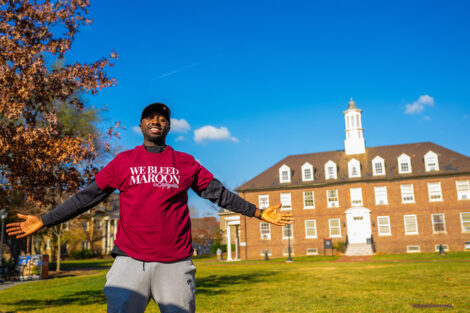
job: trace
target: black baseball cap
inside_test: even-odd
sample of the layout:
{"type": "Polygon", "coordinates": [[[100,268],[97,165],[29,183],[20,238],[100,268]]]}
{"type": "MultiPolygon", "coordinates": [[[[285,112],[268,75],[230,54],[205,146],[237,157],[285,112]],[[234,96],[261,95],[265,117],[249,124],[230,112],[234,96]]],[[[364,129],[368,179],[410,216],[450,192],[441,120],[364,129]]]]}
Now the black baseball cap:
{"type": "Polygon", "coordinates": [[[143,109],[140,121],[145,118],[154,113],[157,113],[162,115],[165,116],[168,121],[170,121],[171,114],[170,110],[165,104],[161,103],[152,103],[143,109]]]}

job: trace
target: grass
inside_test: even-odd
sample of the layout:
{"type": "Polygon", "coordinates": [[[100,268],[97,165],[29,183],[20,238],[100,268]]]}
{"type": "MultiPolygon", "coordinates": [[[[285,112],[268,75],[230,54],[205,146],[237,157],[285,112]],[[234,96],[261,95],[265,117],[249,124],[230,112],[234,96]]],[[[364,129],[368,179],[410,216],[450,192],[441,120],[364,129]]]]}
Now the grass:
{"type": "MultiPolygon", "coordinates": [[[[203,258],[194,260],[197,267],[197,312],[310,312],[446,312],[470,312],[470,253],[450,253],[444,256],[419,254],[387,256],[383,255],[373,257],[372,262],[358,263],[346,263],[334,262],[334,257],[316,257],[294,258],[294,263],[286,264],[283,259],[225,263],[203,258]],[[452,304],[455,308],[415,309],[410,304],[452,304]]],[[[105,280],[106,269],[97,274],[88,276],[60,278],[23,284],[0,292],[0,312],[106,312],[106,301],[102,291],[105,280]]],[[[102,266],[100,261],[71,261],[76,268],[82,262],[102,266]]],[[[146,312],[158,312],[157,306],[152,301],[146,312]]]]}

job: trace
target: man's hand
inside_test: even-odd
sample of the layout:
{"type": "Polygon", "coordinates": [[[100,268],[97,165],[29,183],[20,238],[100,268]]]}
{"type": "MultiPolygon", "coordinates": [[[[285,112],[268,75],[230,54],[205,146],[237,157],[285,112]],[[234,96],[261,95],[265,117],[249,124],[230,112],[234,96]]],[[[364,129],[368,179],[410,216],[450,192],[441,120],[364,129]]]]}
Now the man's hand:
{"type": "Polygon", "coordinates": [[[279,211],[282,205],[283,204],[278,204],[278,205],[267,207],[269,208],[264,209],[264,210],[259,218],[265,221],[276,225],[281,226],[288,224],[292,224],[292,223],[294,219],[291,213],[280,213],[279,211]]]}
{"type": "Polygon", "coordinates": [[[11,223],[6,225],[7,229],[6,230],[9,236],[16,236],[16,238],[22,238],[30,235],[40,230],[44,225],[40,217],[32,215],[24,215],[18,213],[17,216],[21,219],[26,219],[22,222],[11,223]]]}

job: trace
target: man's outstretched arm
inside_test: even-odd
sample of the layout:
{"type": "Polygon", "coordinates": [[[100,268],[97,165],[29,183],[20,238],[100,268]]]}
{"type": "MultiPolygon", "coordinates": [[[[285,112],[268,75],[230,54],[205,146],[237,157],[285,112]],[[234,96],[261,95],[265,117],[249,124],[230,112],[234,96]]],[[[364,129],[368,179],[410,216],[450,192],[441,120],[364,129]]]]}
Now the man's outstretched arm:
{"type": "Polygon", "coordinates": [[[20,238],[33,234],[45,226],[47,227],[59,224],[69,220],[90,209],[108,197],[114,191],[113,189],[105,190],[101,190],[98,186],[95,181],[94,181],[63,203],[48,213],[40,217],[32,215],[28,215],[18,214],[18,217],[25,220],[21,222],[11,223],[7,225],[7,231],[8,235],[20,238]]]}
{"type": "Polygon", "coordinates": [[[193,190],[200,196],[211,201],[221,207],[240,214],[261,219],[270,223],[281,226],[287,224],[291,224],[293,220],[291,213],[280,213],[281,204],[267,208],[263,210],[258,209],[255,205],[245,200],[229,190],[219,181],[214,178],[204,190],[199,190],[193,186],[193,190]]]}

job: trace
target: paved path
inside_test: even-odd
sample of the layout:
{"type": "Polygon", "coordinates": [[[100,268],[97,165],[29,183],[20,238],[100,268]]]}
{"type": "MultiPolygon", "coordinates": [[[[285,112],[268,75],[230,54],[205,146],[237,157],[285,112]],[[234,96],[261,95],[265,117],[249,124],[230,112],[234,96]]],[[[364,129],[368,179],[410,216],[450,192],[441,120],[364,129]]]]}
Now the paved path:
{"type": "Polygon", "coordinates": [[[32,281],[6,281],[0,284],[0,291],[2,291],[17,285],[27,283],[32,281]]]}

